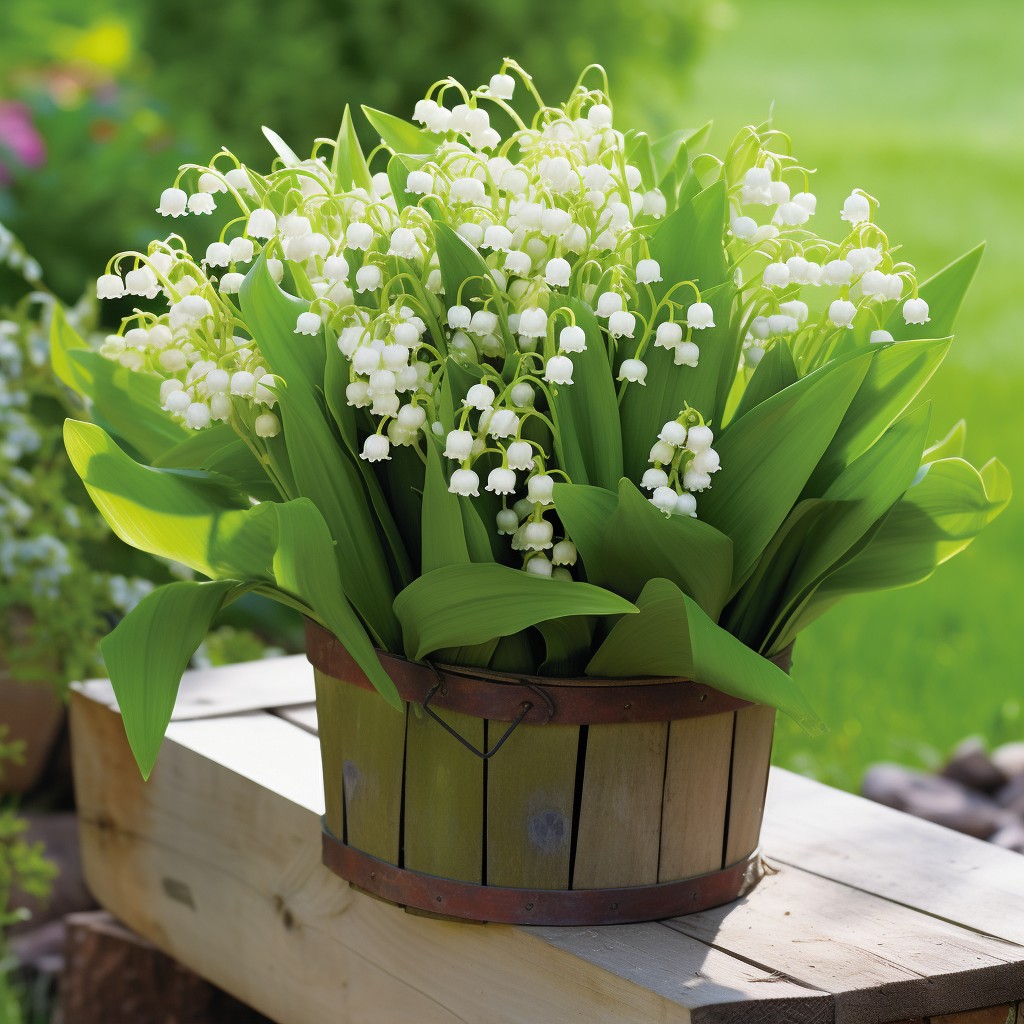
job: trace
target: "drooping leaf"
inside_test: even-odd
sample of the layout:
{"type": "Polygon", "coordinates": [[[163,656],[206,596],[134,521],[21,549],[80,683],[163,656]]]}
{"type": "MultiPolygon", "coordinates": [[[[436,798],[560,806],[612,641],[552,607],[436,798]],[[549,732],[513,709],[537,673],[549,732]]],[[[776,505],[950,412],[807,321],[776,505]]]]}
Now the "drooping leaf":
{"type": "Polygon", "coordinates": [[[963,458],[966,444],[966,423],[965,419],[960,419],[950,430],[946,436],[925,451],[923,462],[925,464],[947,458],[963,458]]]}
{"type": "Polygon", "coordinates": [[[769,347],[754,371],[744,391],[732,419],[738,419],[766,400],[797,381],[799,374],[789,345],[780,337],[769,347]]]}
{"type": "Polygon", "coordinates": [[[835,433],[868,369],[871,354],[832,363],[796,382],[730,424],[714,444],[721,457],[722,470],[715,475],[713,487],[698,498],[698,513],[701,519],[732,538],[734,555],[734,593],[752,571],[756,561],[803,491],[809,477],[835,433]]]}
{"type": "Polygon", "coordinates": [[[106,668],[117,699],[128,740],[143,778],[149,778],[171,717],[180,681],[194,653],[207,634],[214,616],[227,601],[249,589],[250,585],[231,580],[207,582],[179,581],[169,583],[149,593],[118,624],[100,645],[106,668]]]}
{"type": "Polygon", "coordinates": [[[428,155],[434,153],[440,144],[444,141],[443,137],[428,131],[391,114],[362,105],[362,110],[367,119],[386,145],[396,153],[428,155]]]}
{"type": "Polygon", "coordinates": [[[590,656],[594,633],[595,618],[587,616],[569,616],[538,623],[537,628],[545,642],[545,658],[539,668],[539,674],[564,678],[577,676],[582,673],[590,656]]]}
{"type": "Polygon", "coordinates": [[[395,601],[395,611],[402,625],[405,648],[408,657],[418,661],[442,648],[485,643],[497,636],[507,636],[549,619],[575,615],[618,615],[635,611],[634,605],[612,593],[589,584],[544,578],[519,570],[491,563],[471,563],[438,568],[415,580],[399,594],[395,601]]]}
{"type": "Polygon", "coordinates": [[[602,548],[603,574],[607,584],[628,599],[635,600],[651,579],[661,577],[669,579],[700,605],[707,615],[717,621],[730,590],[733,570],[732,543],[729,538],[704,522],[687,516],[667,516],[644,497],[632,482],[624,478],[619,483],[616,509],[605,523],[602,548]]]}
{"type": "Polygon", "coordinates": [[[323,624],[337,637],[363,670],[379,693],[400,711],[403,706],[393,682],[384,670],[363,626],[347,597],[334,560],[326,556],[333,542],[325,521],[315,505],[307,499],[298,499],[276,507],[278,540],[273,562],[274,574],[278,587],[297,596],[314,611],[323,624]]]}
{"type": "Polygon", "coordinates": [[[423,495],[421,531],[422,574],[447,565],[468,564],[471,560],[465,536],[460,497],[449,491],[437,446],[431,439],[426,443],[427,453],[427,464],[423,495]]]}
{"type": "Polygon", "coordinates": [[[846,466],[879,438],[884,432],[909,406],[931,378],[948,351],[950,338],[936,340],[914,341],[872,348],[869,353],[871,360],[868,370],[839,427],[807,484],[805,496],[820,495],[846,466]]]}
{"type": "Polygon", "coordinates": [[[560,465],[576,483],[591,483],[612,491],[623,473],[622,447],[617,398],[602,334],[591,309],[574,298],[570,304],[579,327],[586,332],[587,346],[585,352],[573,353],[573,384],[556,388],[550,404],[558,432],[554,440],[560,465]]]}
{"type": "Polygon", "coordinates": [[[919,286],[919,296],[928,302],[930,322],[923,324],[906,324],[902,314],[903,302],[897,303],[885,326],[897,341],[916,339],[944,338],[954,333],[955,322],[967,291],[979,266],[984,249],[984,244],[980,244],[931,277],[919,286]]]}
{"type": "Polygon", "coordinates": [[[107,523],[125,543],[144,551],[182,563],[211,578],[273,581],[271,564],[275,542],[273,519],[264,513],[272,506],[238,507],[238,494],[218,480],[200,472],[150,468],[134,462],[98,425],[69,420],[65,422],[64,438],[70,460],[107,523]]]}
{"type": "Polygon", "coordinates": [[[587,667],[588,676],[626,678],[661,676],[689,678],[746,700],[773,705],[791,717],[810,732],[822,731],[823,725],[795,683],[785,672],[747,647],[731,634],[714,623],[695,602],[668,580],[654,579],[648,583],[637,602],[638,614],[624,617],[615,625],[587,667]]]}

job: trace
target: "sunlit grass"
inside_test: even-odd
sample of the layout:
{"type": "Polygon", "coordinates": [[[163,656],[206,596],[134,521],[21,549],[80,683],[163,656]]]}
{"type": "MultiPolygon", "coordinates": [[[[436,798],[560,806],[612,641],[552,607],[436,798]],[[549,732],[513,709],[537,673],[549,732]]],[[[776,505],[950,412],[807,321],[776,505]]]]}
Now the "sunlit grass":
{"type": "MultiPolygon", "coordinates": [[[[868,0],[855,8],[787,0],[738,0],[732,24],[710,46],[683,105],[693,123],[714,116],[713,146],[723,148],[736,127],[764,118],[773,102],[775,125],[791,133],[797,154],[821,171],[813,189],[819,195],[819,218],[836,218],[843,196],[857,185],[881,200],[879,220],[890,236],[905,243],[904,253],[927,276],[982,239],[989,245],[977,280],[963,311],[954,350],[926,394],[933,402],[932,434],[938,438],[961,416],[968,418],[968,454],[977,464],[997,453],[1018,482],[1024,480],[1024,186],[1024,91],[1019,80],[1019,40],[1024,37],[1024,5],[1010,2],[901,4],[868,0]]],[[[928,764],[968,733],[980,733],[995,741],[1024,735],[1024,642],[1019,595],[1024,559],[1024,509],[1018,501],[974,546],[918,588],[848,600],[800,637],[795,673],[833,729],[828,737],[812,741],[786,721],[779,726],[776,761],[854,789],[866,764],[885,758],[928,764]]]]}

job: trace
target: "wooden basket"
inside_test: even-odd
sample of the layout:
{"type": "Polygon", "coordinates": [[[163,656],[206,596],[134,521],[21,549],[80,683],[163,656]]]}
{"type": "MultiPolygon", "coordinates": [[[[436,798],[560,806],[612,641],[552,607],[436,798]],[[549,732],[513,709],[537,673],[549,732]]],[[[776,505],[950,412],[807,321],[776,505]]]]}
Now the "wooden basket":
{"type": "Polygon", "coordinates": [[[324,864],[358,888],[410,909],[471,920],[510,923],[594,925],[661,919],[719,906],[746,893],[761,876],[758,846],[774,726],[775,708],[751,704],[689,680],[611,680],[526,677],[447,667],[435,669],[382,653],[381,660],[405,702],[404,715],[384,702],[339,642],[321,627],[308,623],[306,651],[315,670],[318,720],[325,779],[324,864]]]}

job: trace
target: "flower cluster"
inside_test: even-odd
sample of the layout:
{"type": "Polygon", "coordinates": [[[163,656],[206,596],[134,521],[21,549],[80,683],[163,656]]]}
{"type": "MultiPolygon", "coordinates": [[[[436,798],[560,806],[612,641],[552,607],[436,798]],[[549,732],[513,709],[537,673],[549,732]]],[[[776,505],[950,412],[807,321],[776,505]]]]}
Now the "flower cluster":
{"type": "MultiPolygon", "coordinates": [[[[663,274],[647,243],[666,210],[666,198],[627,157],[627,136],[615,129],[607,89],[579,86],[562,107],[545,107],[527,75],[509,60],[488,84],[470,93],[452,79],[435,84],[412,114],[432,140],[431,153],[402,159],[401,174],[379,172],[351,184],[318,151],[301,161],[269,132],[283,159],[265,176],[221,153],[207,168],[187,168],[161,196],[157,211],[170,218],[209,215],[221,204],[232,208],[219,238],[195,261],[177,235],[114,258],[96,286],[100,298],[163,298],[164,312],[139,311],[105,342],[102,352],[131,369],[161,374],[163,407],[191,428],[228,421],[255,446],[280,432],[274,389],[242,315],[238,294],[254,259],[262,256],[273,278],[310,303],[295,322],[296,344],[325,331],[347,359],[346,401],[370,415],[360,457],[371,463],[388,460],[397,446],[422,448],[427,430],[443,439],[453,493],[475,497],[482,487],[503,499],[495,527],[525,553],[526,569],[558,576],[575,560],[570,541],[556,539],[549,517],[553,480],[566,474],[551,462],[548,444],[526,429],[531,419],[548,426],[551,393],[574,384],[574,357],[590,344],[607,345],[619,387],[646,384],[645,350],[651,345],[671,350],[683,375],[699,361],[699,333],[714,326],[712,311],[692,281],[655,293],[663,274]],[[438,254],[438,231],[449,228],[474,250],[486,272],[447,295],[438,254]],[[456,421],[446,423],[439,402],[448,358],[480,369],[475,382],[455,398],[456,421]],[[531,94],[539,110],[530,124],[509,103],[520,87],[531,94]],[[573,309],[575,302],[589,306],[602,326],[589,337],[573,309]],[[488,109],[509,128],[502,138],[488,109]]],[[[694,515],[693,491],[709,485],[709,474],[671,470],[679,459],[651,457],[680,501],[670,509],[662,492],[657,507],[694,515]]]]}

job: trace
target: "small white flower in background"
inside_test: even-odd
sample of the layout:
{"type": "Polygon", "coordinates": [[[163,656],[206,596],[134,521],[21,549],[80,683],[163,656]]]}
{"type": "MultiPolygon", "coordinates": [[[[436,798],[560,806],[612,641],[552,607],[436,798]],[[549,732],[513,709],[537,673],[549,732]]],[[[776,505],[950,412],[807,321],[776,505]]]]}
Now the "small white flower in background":
{"type": "Polygon", "coordinates": [[[266,412],[257,416],[254,422],[254,429],[257,436],[265,438],[274,437],[278,435],[281,431],[281,423],[277,416],[273,413],[266,412]]]}
{"type": "Polygon", "coordinates": [[[924,299],[918,298],[911,298],[904,303],[902,311],[905,323],[909,325],[915,325],[924,324],[930,322],[928,303],[924,299]]]}
{"type": "Polygon", "coordinates": [[[260,239],[269,239],[275,234],[277,227],[277,219],[275,214],[269,210],[259,208],[253,210],[249,215],[246,231],[250,237],[260,239]]]}
{"type": "Polygon", "coordinates": [[[694,342],[682,342],[675,348],[674,355],[674,364],[678,366],[684,365],[694,367],[698,365],[700,352],[699,348],[694,342]]]}
{"type": "Polygon", "coordinates": [[[599,296],[597,305],[596,312],[599,317],[608,318],[615,312],[621,311],[624,305],[622,296],[616,292],[606,291],[599,296]]]}
{"type": "Polygon", "coordinates": [[[188,197],[187,204],[188,212],[197,215],[209,215],[213,213],[216,208],[216,203],[212,194],[204,192],[198,192],[188,197]]]}
{"type": "Polygon", "coordinates": [[[889,343],[895,341],[891,333],[885,330],[876,330],[871,332],[869,339],[870,343],[878,344],[883,343],[889,343]]]}
{"type": "Polygon", "coordinates": [[[807,304],[800,300],[789,300],[791,301],[780,303],[779,309],[781,313],[792,317],[799,323],[805,322],[808,318],[809,312],[807,304]]]}
{"type": "Polygon", "coordinates": [[[178,217],[186,215],[187,211],[188,195],[180,188],[168,188],[162,191],[157,212],[164,216],[178,217]]]}
{"type": "Polygon", "coordinates": [[[677,496],[675,506],[672,510],[672,514],[696,518],[697,514],[696,510],[697,506],[695,497],[691,493],[683,492],[677,496]]]}
{"type": "Polygon", "coordinates": [[[772,263],[765,267],[762,276],[763,283],[765,287],[776,288],[786,287],[789,283],[790,279],[790,268],[784,263],[772,263]]]}
{"type": "Polygon", "coordinates": [[[513,510],[509,509],[501,509],[496,515],[496,521],[497,531],[499,535],[510,536],[516,532],[519,526],[519,518],[513,510]]]}
{"type": "Polygon", "coordinates": [[[549,578],[553,576],[554,572],[552,564],[542,553],[535,554],[526,561],[525,570],[531,574],[549,578]]]}
{"type": "Polygon", "coordinates": [[[381,287],[383,279],[383,275],[381,269],[377,266],[373,264],[367,264],[356,270],[356,292],[361,293],[377,291],[381,287]]]}
{"type": "Polygon", "coordinates": [[[489,84],[489,90],[492,94],[501,99],[508,100],[513,97],[515,86],[515,80],[512,76],[502,73],[493,75],[490,79],[489,84]]]}

